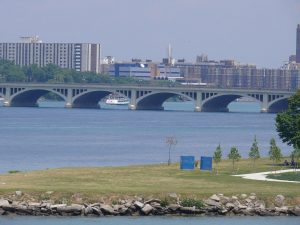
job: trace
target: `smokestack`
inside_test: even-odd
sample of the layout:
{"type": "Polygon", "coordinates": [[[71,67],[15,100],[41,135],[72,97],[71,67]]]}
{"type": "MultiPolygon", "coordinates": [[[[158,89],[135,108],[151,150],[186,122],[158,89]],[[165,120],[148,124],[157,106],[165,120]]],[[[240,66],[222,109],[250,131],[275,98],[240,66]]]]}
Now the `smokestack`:
{"type": "Polygon", "coordinates": [[[171,64],[172,62],[172,51],[171,44],[169,44],[168,49],[168,64],[171,64]]]}

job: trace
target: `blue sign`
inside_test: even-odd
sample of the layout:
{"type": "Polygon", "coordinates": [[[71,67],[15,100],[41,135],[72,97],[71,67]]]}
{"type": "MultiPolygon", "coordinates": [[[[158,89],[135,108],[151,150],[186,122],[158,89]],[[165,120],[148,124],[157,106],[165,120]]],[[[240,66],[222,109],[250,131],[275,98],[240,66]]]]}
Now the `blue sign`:
{"type": "Polygon", "coordinates": [[[200,170],[210,170],[211,172],[212,168],[212,157],[201,156],[201,160],[200,160],[201,162],[200,166],[200,170]]]}
{"type": "Polygon", "coordinates": [[[181,156],[180,159],[180,169],[185,170],[193,170],[195,166],[195,157],[193,156],[181,156]]]}

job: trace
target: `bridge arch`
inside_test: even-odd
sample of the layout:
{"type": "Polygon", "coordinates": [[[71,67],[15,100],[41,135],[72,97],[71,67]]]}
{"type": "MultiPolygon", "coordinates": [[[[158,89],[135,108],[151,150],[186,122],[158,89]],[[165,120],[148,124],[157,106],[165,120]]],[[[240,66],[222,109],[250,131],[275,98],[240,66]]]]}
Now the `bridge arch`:
{"type": "Polygon", "coordinates": [[[279,98],[278,98],[270,102],[269,101],[268,112],[271,113],[279,113],[283,111],[288,109],[288,98],[290,97],[285,97],[287,96],[279,98]]]}
{"type": "Polygon", "coordinates": [[[188,99],[192,101],[195,101],[196,95],[192,96],[187,95],[180,92],[166,91],[155,91],[146,94],[138,98],[136,104],[136,109],[141,110],[162,110],[165,108],[161,105],[168,99],[175,96],[181,96],[188,99]]]}
{"type": "Polygon", "coordinates": [[[261,107],[262,105],[262,101],[256,98],[249,95],[243,94],[236,94],[234,93],[230,94],[220,94],[214,95],[202,101],[202,107],[201,111],[204,112],[227,112],[229,111],[228,106],[230,103],[239,98],[244,97],[249,98],[260,104],[261,107]]]}
{"type": "Polygon", "coordinates": [[[125,98],[129,98],[127,96],[119,92],[108,90],[93,90],[89,91],[83,92],[73,97],[72,108],[100,108],[99,101],[104,98],[110,94],[116,94],[121,96],[125,98]]]}
{"type": "Polygon", "coordinates": [[[10,106],[19,107],[34,107],[38,106],[38,103],[37,102],[39,98],[49,93],[53,93],[58,96],[65,101],[66,101],[66,95],[58,91],[52,90],[54,89],[41,88],[38,88],[34,89],[25,89],[19,90],[11,95],[10,100],[10,106]]]}

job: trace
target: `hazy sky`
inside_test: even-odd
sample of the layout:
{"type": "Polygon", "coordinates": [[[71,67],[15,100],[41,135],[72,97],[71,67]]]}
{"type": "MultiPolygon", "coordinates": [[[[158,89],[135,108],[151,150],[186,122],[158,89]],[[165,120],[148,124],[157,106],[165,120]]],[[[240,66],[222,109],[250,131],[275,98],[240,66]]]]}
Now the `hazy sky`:
{"type": "Polygon", "coordinates": [[[100,43],[102,47],[102,56],[112,55],[118,60],[128,60],[132,58],[137,58],[159,60],[166,56],[168,43],[172,44],[174,58],[184,58],[189,61],[194,61],[197,54],[206,53],[210,59],[220,60],[225,59],[235,59],[240,62],[256,64],[260,67],[280,67],[290,54],[295,54],[296,44],[296,26],[300,21],[300,0],[0,0],[1,42],[18,42],[20,36],[37,35],[45,42],[87,42],[100,43]]]}

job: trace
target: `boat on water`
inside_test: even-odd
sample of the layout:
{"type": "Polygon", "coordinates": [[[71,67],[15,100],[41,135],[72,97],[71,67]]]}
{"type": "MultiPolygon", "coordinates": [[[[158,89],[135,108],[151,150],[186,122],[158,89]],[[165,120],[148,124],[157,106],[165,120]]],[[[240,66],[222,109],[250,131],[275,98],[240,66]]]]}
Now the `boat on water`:
{"type": "Polygon", "coordinates": [[[129,100],[123,97],[117,96],[109,96],[109,97],[105,102],[106,104],[113,105],[125,105],[129,104],[129,100]]]}

